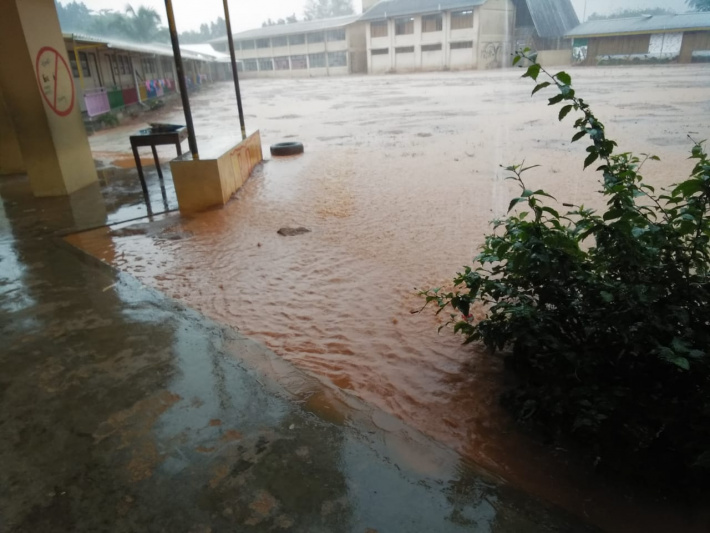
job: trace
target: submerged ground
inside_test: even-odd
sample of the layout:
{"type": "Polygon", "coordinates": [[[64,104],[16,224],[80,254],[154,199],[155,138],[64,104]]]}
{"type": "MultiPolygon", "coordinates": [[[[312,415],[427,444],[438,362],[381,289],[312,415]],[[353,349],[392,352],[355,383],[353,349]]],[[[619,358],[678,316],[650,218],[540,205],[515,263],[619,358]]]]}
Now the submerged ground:
{"type": "MultiPolygon", "coordinates": [[[[438,321],[430,313],[411,314],[422,305],[414,289],[443,285],[474,255],[491,219],[505,213],[512,191],[498,166],[521,162],[544,165],[527,176],[531,187],[542,187],[564,202],[598,206],[596,175],[581,170],[585,145],[569,145],[571,117],[561,126],[542,94],[530,99],[531,84],[514,71],[294,80],[249,80],[243,83],[248,128],[260,128],[265,145],[284,140],[300,140],[307,146],[304,157],[268,161],[226,208],[191,218],[170,214],[154,223],[114,227],[72,237],[70,241],[170,296],[264,344],[300,368],[415,427],[518,486],[565,507],[603,527],[620,531],[703,530],[709,518],[696,509],[681,509],[677,503],[627,487],[609,486],[578,465],[567,450],[551,450],[520,434],[498,405],[495,397],[503,382],[499,363],[445,332],[437,336],[438,321]],[[282,226],[306,226],[312,233],[284,239],[275,232],[282,226]]],[[[710,69],[705,66],[652,67],[571,70],[577,92],[590,103],[622,150],[654,153],[663,159],[644,168],[652,183],[665,186],[689,174],[689,135],[708,137],[710,69]]],[[[222,84],[193,96],[193,110],[201,148],[239,131],[232,85],[222,84]]],[[[97,159],[118,165],[126,164],[126,136],[137,127],[133,124],[95,135],[91,140],[97,159]]],[[[181,110],[166,110],[149,119],[182,123],[181,110]]]]}

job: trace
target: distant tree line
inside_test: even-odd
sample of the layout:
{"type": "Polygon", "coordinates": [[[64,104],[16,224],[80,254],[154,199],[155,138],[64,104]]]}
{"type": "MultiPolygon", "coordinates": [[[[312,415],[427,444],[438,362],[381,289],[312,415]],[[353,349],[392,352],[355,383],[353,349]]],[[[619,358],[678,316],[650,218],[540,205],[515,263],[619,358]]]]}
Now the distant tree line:
{"type": "MultiPolygon", "coordinates": [[[[167,27],[163,26],[160,14],[154,9],[142,6],[137,8],[127,5],[124,11],[105,10],[95,11],[90,10],[83,2],[75,1],[63,4],[55,0],[60,25],[63,31],[98,36],[104,36],[127,40],[134,42],[161,42],[168,43],[170,39],[167,27]]],[[[187,44],[205,42],[226,35],[226,29],[224,19],[220,17],[209,24],[201,24],[199,31],[188,31],[180,33],[180,41],[187,44]]]]}
{"type": "Polygon", "coordinates": [[[686,0],[687,5],[696,11],[710,11],[710,0],[686,0]]]}

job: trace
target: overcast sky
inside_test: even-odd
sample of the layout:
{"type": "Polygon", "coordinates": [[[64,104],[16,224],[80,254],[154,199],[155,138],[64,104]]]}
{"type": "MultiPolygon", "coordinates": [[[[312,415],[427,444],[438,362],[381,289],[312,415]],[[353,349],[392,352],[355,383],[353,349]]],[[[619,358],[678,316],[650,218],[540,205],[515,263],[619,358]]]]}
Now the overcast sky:
{"type": "MultiPolygon", "coordinates": [[[[306,0],[229,0],[229,4],[234,32],[260,27],[263,20],[283,18],[295,12],[300,18],[306,0]]],[[[179,31],[198,29],[200,24],[214,20],[223,14],[222,0],[173,0],[173,4],[179,31]]],[[[686,11],[685,0],[571,0],[581,20],[584,14],[586,5],[586,15],[596,12],[608,12],[626,8],[639,8],[664,7],[681,12],[686,11]]],[[[129,3],[135,7],[142,5],[155,8],[166,23],[164,0],[82,0],[92,10],[108,9],[121,10],[129,3]]],[[[361,11],[361,0],[353,0],[357,11],[361,11]]],[[[71,0],[58,0],[64,5],[71,0]]]]}

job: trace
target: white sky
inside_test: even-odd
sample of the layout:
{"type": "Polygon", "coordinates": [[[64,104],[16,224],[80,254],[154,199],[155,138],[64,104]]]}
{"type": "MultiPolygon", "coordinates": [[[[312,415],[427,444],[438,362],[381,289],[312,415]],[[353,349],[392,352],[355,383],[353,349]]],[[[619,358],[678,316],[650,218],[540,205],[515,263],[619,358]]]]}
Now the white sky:
{"type": "MultiPolygon", "coordinates": [[[[260,27],[262,22],[269,18],[274,19],[283,18],[295,12],[301,18],[305,0],[229,0],[229,6],[234,32],[260,27]]],[[[173,4],[178,31],[199,29],[200,24],[212,21],[223,14],[222,0],[173,0],[173,4]]],[[[642,8],[663,7],[681,12],[688,10],[684,0],[571,0],[581,21],[586,8],[586,15],[596,12],[602,13],[627,8],[642,8]]],[[[96,10],[104,9],[123,10],[128,3],[136,7],[142,5],[155,8],[166,23],[164,0],[83,0],[89,9],[96,10]]],[[[357,11],[361,11],[361,0],[352,0],[357,11]]],[[[71,0],[59,0],[64,5],[71,0]]]]}

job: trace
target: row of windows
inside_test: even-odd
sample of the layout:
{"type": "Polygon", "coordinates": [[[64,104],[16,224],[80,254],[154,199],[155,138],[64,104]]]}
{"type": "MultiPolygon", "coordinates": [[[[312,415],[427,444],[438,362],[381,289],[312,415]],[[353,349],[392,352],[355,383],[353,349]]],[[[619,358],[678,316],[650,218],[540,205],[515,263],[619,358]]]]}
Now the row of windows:
{"type": "MultiPolygon", "coordinates": [[[[473,48],[473,41],[460,41],[456,42],[450,42],[450,50],[461,49],[469,49],[473,48]]],[[[421,45],[421,51],[423,52],[442,51],[442,43],[438,43],[434,44],[421,45]]],[[[395,47],[395,53],[399,54],[410,53],[414,53],[416,47],[412,46],[407,46],[403,47],[395,47]]],[[[390,50],[389,48],[371,49],[371,55],[385,55],[389,54],[390,50]]]]}
{"type": "Polygon", "coordinates": [[[296,45],[330,42],[346,41],[346,29],[337,29],[324,32],[317,32],[305,34],[300,34],[252,40],[237,41],[234,44],[236,50],[265,49],[263,48],[280,47],[290,45],[296,45]]]}
{"type": "MultiPolygon", "coordinates": [[[[473,10],[451,12],[451,30],[473,28],[473,10]]],[[[443,18],[442,14],[435,14],[422,16],[421,25],[421,31],[424,33],[443,31],[443,18]]],[[[414,33],[414,17],[394,18],[395,35],[406,35],[414,33]]],[[[388,37],[388,21],[378,21],[370,23],[371,38],[384,37],[388,37]]]]}
{"type": "Polygon", "coordinates": [[[312,68],[325,68],[327,59],[327,66],[332,67],[342,67],[347,66],[347,54],[343,51],[335,52],[321,53],[304,55],[284,56],[272,58],[246,59],[242,61],[244,71],[298,70],[312,68]]]}
{"type": "MultiPolygon", "coordinates": [[[[79,67],[80,64],[82,76],[86,78],[92,76],[92,69],[90,65],[89,56],[96,67],[96,58],[94,54],[88,54],[84,52],[79,52],[79,65],[77,65],[74,52],[70,50],[68,53],[71,69],[74,78],[79,78],[79,67]]],[[[125,75],[132,75],[133,71],[132,60],[128,55],[110,54],[105,57],[114,76],[125,75]]],[[[141,58],[142,72],[157,74],[158,72],[156,59],[152,58],[141,58]]],[[[163,72],[172,72],[172,63],[170,58],[160,58],[162,68],[163,72]]]]}

